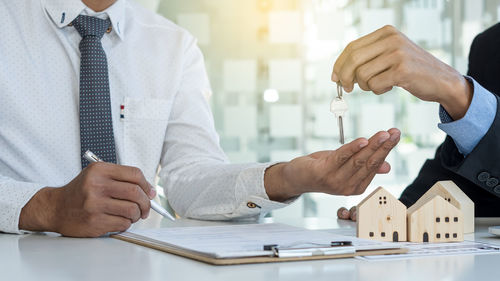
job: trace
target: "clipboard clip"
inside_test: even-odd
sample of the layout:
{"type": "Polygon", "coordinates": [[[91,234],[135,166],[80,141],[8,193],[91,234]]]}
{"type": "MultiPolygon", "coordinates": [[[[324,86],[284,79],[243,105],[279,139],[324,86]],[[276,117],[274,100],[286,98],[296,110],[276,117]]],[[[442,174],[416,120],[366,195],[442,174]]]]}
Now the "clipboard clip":
{"type": "Polygon", "coordinates": [[[322,245],[315,247],[307,247],[303,248],[291,247],[281,247],[277,244],[269,244],[263,246],[263,250],[268,251],[272,251],[272,257],[287,258],[298,257],[319,256],[333,255],[346,254],[354,254],[356,251],[351,241],[333,241],[328,245],[322,245]]]}

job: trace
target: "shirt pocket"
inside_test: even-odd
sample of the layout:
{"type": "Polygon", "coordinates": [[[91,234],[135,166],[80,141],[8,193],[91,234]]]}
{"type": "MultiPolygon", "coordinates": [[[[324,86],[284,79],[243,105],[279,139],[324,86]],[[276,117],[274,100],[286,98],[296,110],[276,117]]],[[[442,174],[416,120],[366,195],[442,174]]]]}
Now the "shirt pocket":
{"type": "Polygon", "coordinates": [[[161,156],[162,149],[172,105],[171,100],[159,99],[143,99],[125,98],[123,105],[122,120],[124,123],[124,147],[123,164],[137,167],[141,169],[148,180],[153,184],[161,156]]]}

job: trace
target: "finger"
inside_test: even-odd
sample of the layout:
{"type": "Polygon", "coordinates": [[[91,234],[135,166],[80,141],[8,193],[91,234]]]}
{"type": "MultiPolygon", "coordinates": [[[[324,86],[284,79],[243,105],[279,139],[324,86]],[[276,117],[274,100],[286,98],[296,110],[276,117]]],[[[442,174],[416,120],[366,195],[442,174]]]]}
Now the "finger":
{"type": "Polygon", "coordinates": [[[391,169],[391,165],[387,162],[384,161],[384,162],[377,171],[376,174],[385,174],[389,173],[391,169]]]}
{"type": "Polygon", "coordinates": [[[350,220],[355,221],[356,221],[357,210],[354,206],[353,209],[350,210],[350,220]]]}
{"type": "Polygon", "coordinates": [[[389,44],[390,40],[387,37],[371,44],[364,46],[358,49],[351,51],[347,57],[342,67],[339,71],[338,76],[342,85],[347,91],[351,91],[354,83],[356,80],[360,85],[366,84],[364,79],[360,81],[360,77],[356,75],[358,69],[368,63],[372,64],[377,64],[371,68],[381,69],[379,70],[381,71],[389,68],[392,61],[387,58],[387,56],[383,59],[376,59],[382,57],[384,53],[389,52],[397,47],[392,44],[389,44]]]}
{"type": "Polygon", "coordinates": [[[382,131],[377,133],[369,139],[369,144],[360,151],[351,157],[349,159],[344,165],[337,170],[337,176],[346,181],[350,178],[360,169],[365,166],[370,156],[374,154],[379,148],[382,144],[390,138],[390,134],[386,131],[382,131]]]}
{"type": "Polygon", "coordinates": [[[348,186],[358,187],[356,194],[364,193],[365,186],[360,186],[360,183],[367,177],[371,175],[375,175],[380,168],[384,162],[386,157],[399,141],[400,137],[400,131],[396,129],[389,130],[390,138],[387,140],[374,151],[371,155],[367,155],[368,159],[366,161],[362,160],[365,164],[360,166],[356,173],[350,178],[348,182],[348,186]]]}
{"type": "Polygon", "coordinates": [[[367,88],[377,95],[383,94],[391,90],[395,86],[401,86],[398,78],[402,74],[398,72],[395,67],[392,67],[379,73],[370,78],[367,82],[367,88]]]}
{"type": "Polygon", "coordinates": [[[106,226],[106,232],[121,232],[125,231],[129,229],[132,223],[129,219],[120,216],[108,215],[104,215],[102,219],[102,224],[106,226]]]}
{"type": "Polygon", "coordinates": [[[133,223],[137,222],[141,217],[141,211],[138,204],[129,201],[116,199],[106,201],[103,207],[104,212],[109,215],[120,216],[130,220],[133,223]]]}
{"type": "Polygon", "coordinates": [[[152,199],[156,196],[156,192],[152,186],[148,183],[140,169],[135,167],[118,165],[114,165],[110,176],[114,179],[118,181],[127,182],[139,185],[146,195],[151,199],[152,199]]]}
{"type": "Polygon", "coordinates": [[[133,203],[137,204],[141,212],[141,218],[145,219],[149,215],[150,209],[150,201],[139,185],[126,182],[115,181],[111,181],[104,189],[105,196],[106,195],[116,199],[125,200],[129,201],[133,203]]]}
{"type": "Polygon", "coordinates": [[[357,194],[362,194],[364,193],[366,189],[372,181],[373,179],[376,175],[376,173],[371,173],[369,176],[362,180],[358,187],[357,194]]]}
{"type": "Polygon", "coordinates": [[[329,162],[334,164],[334,169],[336,169],[340,167],[352,157],[352,156],[360,151],[370,143],[364,138],[359,138],[347,144],[342,146],[332,153],[330,154],[329,158],[329,162]]]}
{"type": "Polygon", "coordinates": [[[342,207],[338,209],[337,214],[338,218],[346,220],[350,218],[350,214],[348,210],[344,207],[342,207]]]}
{"type": "Polygon", "coordinates": [[[364,64],[359,66],[355,71],[354,77],[355,81],[359,84],[360,88],[366,91],[371,91],[372,89],[368,86],[368,81],[375,76],[380,74],[390,69],[393,63],[391,60],[391,56],[387,54],[383,54],[364,64]]]}
{"type": "Polygon", "coordinates": [[[350,43],[335,62],[334,67],[332,73],[332,81],[339,82],[339,74],[345,62],[349,56],[352,51],[363,47],[371,44],[377,41],[381,38],[385,37],[391,34],[400,33],[393,27],[389,26],[385,26],[380,29],[367,35],[360,38],[350,43]]]}

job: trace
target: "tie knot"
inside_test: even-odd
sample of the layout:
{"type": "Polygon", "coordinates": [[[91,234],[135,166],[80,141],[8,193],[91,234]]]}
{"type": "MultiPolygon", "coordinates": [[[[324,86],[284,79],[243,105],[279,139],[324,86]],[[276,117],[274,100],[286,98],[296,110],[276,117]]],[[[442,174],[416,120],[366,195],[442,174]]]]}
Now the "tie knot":
{"type": "Polygon", "coordinates": [[[107,19],[106,20],[91,16],[79,15],[72,23],[83,39],[84,37],[90,36],[94,36],[101,39],[104,34],[111,24],[111,20],[107,19]]]}

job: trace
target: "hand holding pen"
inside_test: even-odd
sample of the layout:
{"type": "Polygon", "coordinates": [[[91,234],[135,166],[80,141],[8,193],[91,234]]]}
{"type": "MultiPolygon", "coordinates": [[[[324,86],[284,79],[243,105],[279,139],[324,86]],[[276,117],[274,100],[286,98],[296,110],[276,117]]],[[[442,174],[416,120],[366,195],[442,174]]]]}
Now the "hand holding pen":
{"type": "Polygon", "coordinates": [[[97,237],[112,232],[119,232],[127,230],[131,224],[148,217],[152,204],[150,200],[156,196],[156,192],[145,178],[140,169],[131,167],[102,162],[90,164],[84,169],[72,180],[67,184],[61,187],[44,187],[26,204],[21,213],[19,225],[20,229],[35,231],[46,231],[57,232],[65,236],[80,237],[97,237]]]}
{"type": "MultiPolygon", "coordinates": [[[[151,204],[151,208],[159,214],[166,218],[171,219],[169,220],[175,221],[175,218],[159,204],[155,201],[152,198],[150,202],[151,204]]],[[[84,155],[85,159],[86,159],[91,163],[103,162],[100,158],[90,151],[86,151],[84,155]]],[[[154,191],[153,187],[150,189],[154,191]]]]}

